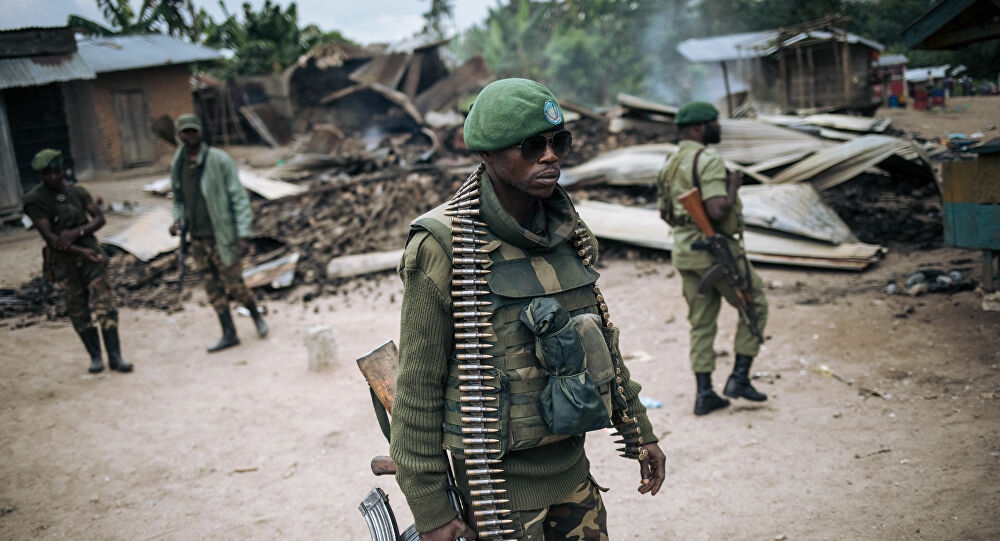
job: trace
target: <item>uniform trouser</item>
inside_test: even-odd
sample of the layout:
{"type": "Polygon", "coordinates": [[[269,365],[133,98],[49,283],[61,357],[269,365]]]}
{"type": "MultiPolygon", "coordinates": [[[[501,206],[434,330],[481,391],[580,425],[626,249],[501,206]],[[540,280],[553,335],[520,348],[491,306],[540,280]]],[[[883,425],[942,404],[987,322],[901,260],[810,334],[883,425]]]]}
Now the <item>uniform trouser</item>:
{"type": "MultiPolygon", "coordinates": [[[[690,362],[693,373],[713,372],[715,365],[716,355],[713,347],[718,328],[717,321],[723,297],[731,306],[737,307],[738,303],[736,295],[732,287],[724,277],[717,280],[713,287],[702,296],[697,293],[698,284],[704,271],[681,270],[683,295],[689,307],[688,320],[691,326],[690,335],[690,362]]],[[[763,283],[756,271],[748,263],[747,267],[751,283],[752,309],[757,318],[757,329],[762,336],[768,316],[768,306],[763,290],[763,283]]],[[[734,342],[735,353],[755,357],[759,352],[761,344],[750,332],[750,328],[742,316],[740,316],[734,342]]]]}
{"type": "Polygon", "coordinates": [[[114,294],[104,273],[87,283],[79,272],[71,272],[60,284],[63,289],[62,293],[69,317],[75,330],[80,334],[92,327],[95,319],[101,329],[109,329],[117,327],[118,317],[114,294]]]}
{"type": "Polygon", "coordinates": [[[563,500],[543,509],[511,512],[508,517],[514,521],[508,527],[517,531],[509,537],[521,540],[544,541],[608,541],[607,524],[607,513],[597,484],[588,476],[574,491],[563,500]]]}
{"type": "Polygon", "coordinates": [[[233,265],[224,265],[219,254],[215,240],[211,238],[193,238],[190,245],[191,253],[200,269],[205,280],[205,288],[209,302],[217,313],[223,313],[229,310],[229,298],[244,306],[254,302],[253,295],[247,287],[242,276],[242,265],[238,259],[233,265]]]}

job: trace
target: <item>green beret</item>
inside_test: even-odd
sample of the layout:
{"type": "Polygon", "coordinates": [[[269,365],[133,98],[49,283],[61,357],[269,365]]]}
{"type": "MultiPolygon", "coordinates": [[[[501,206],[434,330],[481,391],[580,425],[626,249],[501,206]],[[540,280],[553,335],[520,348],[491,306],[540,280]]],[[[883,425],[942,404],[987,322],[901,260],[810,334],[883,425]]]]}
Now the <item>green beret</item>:
{"type": "Polygon", "coordinates": [[[464,125],[464,140],[467,147],[472,150],[494,150],[504,148],[520,142],[524,138],[546,131],[563,124],[564,120],[562,111],[556,99],[549,89],[535,81],[517,78],[497,80],[486,86],[478,95],[472,105],[464,125]]]}
{"type": "Polygon", "coordinates": [[[197,115],[188,113],[189,114],[183,114],[178,117],[177,124],[177,131],[179,132],[188,129],[196,129],[194,130],[202,131],[201,121],[197,115]]]}
{"type": "Polygon", "coordinates": [[[43,149],[34,156],[31,163],[32,168],[36,171],[42,171],[51,168],[61,168],[62,164],[62,155],[61,151],[52,149],[43,149]]]}
{"type": "Polygon", "coordinates": [[[697,101],[687,103],[680,107],[675,117],[675,124],[679,126],[689,124],[707,123],[717,119],[719,115],[719,111],[710,103],[697,101]]]}

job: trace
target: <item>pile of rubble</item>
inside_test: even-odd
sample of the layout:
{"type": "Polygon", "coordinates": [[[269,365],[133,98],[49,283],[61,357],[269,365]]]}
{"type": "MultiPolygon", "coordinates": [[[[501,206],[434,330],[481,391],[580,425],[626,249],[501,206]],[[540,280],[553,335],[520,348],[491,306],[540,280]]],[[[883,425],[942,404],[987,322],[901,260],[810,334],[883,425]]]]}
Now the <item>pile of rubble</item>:
{"type": "MultiPolygon", "coordinates": [[[[476,166],[475,157],[462,145],[459,100],[491,79],[480,60],[473,60],[448,75],[432,63],[436,81],[420,83],[396,68],[392,87],[381,84],[387,72],[370,72],[359,81],[337,80],[346,87],[326,96],[316,92],[316,85],[298,84],[298,99],[310,99],[315,103],[303,108],[295,129],[302,135],[293,148],[297,154],[281,166],[259,173],[288,188],[276,196],[252,196],[257,239],[243,266],[250,270],[277,262],[284,277],[279,287],[270,278],[257,282],[259,293],[272,298],[286,296],[298,286],[305,286],[304,300],[335,292],[351,279],[327,274],[331,261],[347,256],[401,250],[411,220],[447,199],[476,166]],[[334,125],[333,120],[345,118],[356,124],[334,125]],[[351,116],[340,115],[344,109],[355,109],[351,116]]],[[[913,142],[884,135],[885,123],[872,123],[878,131],[838,132],[806,121],[782,119],[723,120],[724,141],[717,147],[729,166],[744,171],[747,188],[768,188],[744,195],[745,205],[756,193],[785,192],[779,187],[811,184],[819,194],[804,213],[827,207],[847,225],[843,239],[818,239],[819,256],[786,253],[768,246],[757,254],[764,263],[795,264],[830,260],[822,246],[848,241],[870,250],[852,260],[850,270],[862,270],[879,258],[883,244],[929,248],[942,243],[941,194],[927,154],[913,142]]],[[[647,221],[628,229],[641,237],[620,238],[599,229],[603,224],[584,216],[613,257],[615,242],[659,250],[644,253],[661,259],[673,237],[655,215],[655,173],[676,146],[675,108],[622,95],[614,108],[602,114],[568,102],[564,103],[568,127],[574,134],[574,150],[565,160],[562,184],[577,202],[595,201],[614,205],[613,219],[641,218],[647,221]]],[[[196,273],[189,273],[180,284],[176,251],[165,250],[153,257],[141,258],[117,247],[109,247],[111,272],[122,306],[177,311],[199,285],[196,273]]],[[[0,318],[21,317],[20,325],[64,315],[57,294],[39,277],[0,297],[0,318]]],[[[766,233],[775,224],[793,222],[774,209],[764,207],[760,220],[747,223],[764,234],[759,246],[774,242],[766,233]]],[[[293,80],[309,81],[305,74],[325,70],[314,58],[291,75],[293,80]]],[[[405,64],[412,70],[426,49],[417,49],[405,64]]],[[[345,57],[339,66],[357,62],[353,70],[365,63],[345,57]]],[[[382,62],[383,71],[396,64],[382,62]]]]}

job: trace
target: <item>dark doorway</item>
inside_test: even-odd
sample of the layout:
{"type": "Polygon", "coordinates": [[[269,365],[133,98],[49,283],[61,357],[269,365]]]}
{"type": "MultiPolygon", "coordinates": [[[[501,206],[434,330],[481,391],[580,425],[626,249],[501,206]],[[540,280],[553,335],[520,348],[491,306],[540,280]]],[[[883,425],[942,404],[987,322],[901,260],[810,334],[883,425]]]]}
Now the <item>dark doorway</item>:
{"type": "Polygon", "coordinates": [[[72,170],[74,163],[70,149],[70,142],[61,89],[57,83],[48,85],[23,88],[8,88],[3,91],[12,142],[23,191],[27,192],[39,183],[36,172],[31,168],[31,160],[38,151],[48,147],[62,151],[64,168],[72,170]]]}

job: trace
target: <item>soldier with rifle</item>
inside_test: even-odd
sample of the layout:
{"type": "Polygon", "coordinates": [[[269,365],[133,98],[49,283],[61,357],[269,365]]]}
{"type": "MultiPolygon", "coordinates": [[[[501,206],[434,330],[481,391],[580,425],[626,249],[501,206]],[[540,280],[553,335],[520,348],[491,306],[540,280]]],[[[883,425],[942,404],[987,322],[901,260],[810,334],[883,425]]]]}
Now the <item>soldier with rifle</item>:
{"type": "Polygon", "coordinates": [[[695,374],[697,389],[694,414],[700,416],[728,406],[730,401],[715,394],[710,377],[716,366],[714,344],[722,298],[738,309],[740,317],[735,337],[735,364],[724,388],[724,396],[762,402],[768,398],[752,386],[749,375],[752,362],[761,349],[768,310],[761,279],[747,260],[742,241],[744,227],[741,201],[737,193],[743,178],[738,171],[728,172],[721,156],[707,145],[722,141],[718,110],[707,102],[691,102],[682,106],[674,117],[680,136],[678,151],[668,159],[657,176],[658,204],[661,216],[672,228],[674,239],[672,262],[681,275],[683,295],[689,307],[688,318],[690,325],[690,365],[695,374]]]}
{"type": "Polygon", "coordinates": [[[584,448],[586,432],[614,426],[621,455],[639,462],[638,493],[656,495],[665,477],[665,458],[618,346],[618,336],[593,268],[599,246],[558,181],[561,163],[573,144],[557,100],[544,85],[525,79],[503,79],[486,86],[476,98],[464,125],[464,141],[482,162],[449,202],[414,220],[398,272],[403,282],[398,374],[391,423],[390,455],[398,466],[396,479],[415,518],[415,529],[425,541],[469,539],[607,540],[607,515],[584,448]],[[457,491],[462,504],[459,511],[448,496],[457,491]],[[456,483],[451,488],[447,471],[453,466],[456,483]]]}

